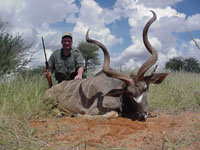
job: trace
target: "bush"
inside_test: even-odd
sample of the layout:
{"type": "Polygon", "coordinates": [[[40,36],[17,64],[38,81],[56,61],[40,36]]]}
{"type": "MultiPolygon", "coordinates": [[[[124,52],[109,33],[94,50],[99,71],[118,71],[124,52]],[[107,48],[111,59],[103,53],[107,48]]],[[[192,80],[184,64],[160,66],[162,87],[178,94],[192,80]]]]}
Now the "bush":
{"type": "Polygon", "coordinates": [[[197,59],[190,57],[192,58],[188,58],[184,59],[180,57],[175,57],[171,59],[170,58],[169,62],[165,63],[167,64],[165,65],[166,69],[170,69],[172,71],[182,71],[189,72],[200,73],[200,64],[197,59]]]}
{"type": "Polygon", "coordinates": [[[2,74],[6,74],[14,71],[23,69],[31,60],[31,58],[29,58],[25,57],[31,54],[28,50],[29,50],[32,44],[27,43],[22,37],[21,35],[15,35],[17,36],[12,35],[6,31],[5,30],[6,23],[4,22],[0,19],[0,70],[0,77],[2,74]]]}

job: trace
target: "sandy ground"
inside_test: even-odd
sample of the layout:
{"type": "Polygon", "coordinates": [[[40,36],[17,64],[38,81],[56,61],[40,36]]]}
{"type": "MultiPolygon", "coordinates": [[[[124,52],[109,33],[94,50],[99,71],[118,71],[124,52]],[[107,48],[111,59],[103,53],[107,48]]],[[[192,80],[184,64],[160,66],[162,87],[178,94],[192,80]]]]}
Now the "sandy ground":
{"type": "Polygon", "coordinates": [[[157,116],[152,118],[148,118],[146,122],[133,121],[129,119],[123,118],[106,119],[102,118],[69,117],[65,117],[54,119],[46,119],[30,121],[30,125],[34,130],[38,138],[44,140],[47,144],[46,149],[67,150],[166,150],[175,148],[177,150],[200,150],[200,113],[184,113],[177,115],[171,115],[157,114],[157,116]]]}

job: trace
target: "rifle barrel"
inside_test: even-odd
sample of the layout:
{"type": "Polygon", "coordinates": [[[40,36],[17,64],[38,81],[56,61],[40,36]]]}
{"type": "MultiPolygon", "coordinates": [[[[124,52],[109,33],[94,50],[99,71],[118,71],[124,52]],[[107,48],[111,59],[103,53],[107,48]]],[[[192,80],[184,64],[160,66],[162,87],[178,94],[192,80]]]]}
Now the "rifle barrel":
{"type": "Polygon", "coordinates": [[[44,51],[45,59],[46,63],[47,62],[47,58],[46,53],[44,41],[42,36],[42,42],[44,51]]]}

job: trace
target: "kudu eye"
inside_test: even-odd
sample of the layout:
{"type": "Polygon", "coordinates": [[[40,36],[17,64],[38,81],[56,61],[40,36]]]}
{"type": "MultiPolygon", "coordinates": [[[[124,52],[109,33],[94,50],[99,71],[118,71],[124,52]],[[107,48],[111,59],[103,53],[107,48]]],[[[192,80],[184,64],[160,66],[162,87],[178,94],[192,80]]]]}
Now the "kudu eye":
{"type": "Polygon", "coordinates": [[[146,83],[144,83],[144,91],[145,93],[148,89],[148,87],[146,83]]]}

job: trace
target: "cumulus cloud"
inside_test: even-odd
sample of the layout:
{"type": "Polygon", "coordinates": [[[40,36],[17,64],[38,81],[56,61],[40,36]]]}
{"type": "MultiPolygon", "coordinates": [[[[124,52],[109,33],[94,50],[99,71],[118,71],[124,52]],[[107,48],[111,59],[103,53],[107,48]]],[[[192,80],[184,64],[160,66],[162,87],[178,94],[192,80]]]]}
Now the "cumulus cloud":
{"type": "MultiPolygon", "coordinates": [[[[107,24],[109,19],[110,18],[111,18],[110,14],[108,12],[116,15],[114,12],[116,12],[116,10],[110,10],[101,8],[95,1],[91,0],[82,0],[81,2],[80,13],[76,23],[73,31],[75,35],[75,37],[82,37],[83,40],[85,37],[86,32],[90,27],[90,37],[97,40],[101,41],[103,43],[108,47],[110,47],[116,44],[117,43],[122,43],[123,39],[122,38],[118,38],[111,33],[109,28],[108,28],[104,25],[107,24]],[[104,13],[107,12],[106,14],[104,13]]],[[[115,20],[114,18],[113,21],[115,20]]]]}
{"type": "MultiPolygon", "coordinates": [[[[198,59],[200,62],[200,56],[199,58],[200,53],[200,49],[196,46],[193,40],[191,40],[188,45],[188,43],[183,44],[182,48],[183,50],[183,54],[181,54],[185,57],[192,57],[198,59]]],[[[195,38],[194,40],[196,41],[199,46],[200,46],[200,39],[196,38],[198,39],[195,38]]]]}
{"type": "Polygon", "coordinates": [[[146,7],[151,7],[155,8],[159,7],[160,8],[164,8],[170,5],[171,6],[172,6],[179,2],[184,1],[182,0],[166,0],[168,1],[164,0],[155,0],[151,1],[141,0],[137,0],[135,1],[139,4],[142,4],[146,7]]]}
{"type": "Polygon", "coordinates": [[[45,22],[49,23],[50,24],[55,23],[59,21],[61,21],[66,18],[66,21],[69,16],[71,22],[75,21],[74,17],[73,16],[78,12],[78,8],[75,3],[75,0],[60,0],[55,3],[55,1],[53,0],[47,0],[43,1],[35,0],[28,0],[30,1],[25,1],[25,7],[20,12],[22,17],[23,15],[24,19],[25,20],[31,22],[34,24],[41,24],[45,22]]]}
{"type": "Polygon", "coordinates": [[[189,16],[186,21],[185,25],[185,27],[186,25],[185,30],[189,31],[200,30],[200,14],[194,14],[196,15],[189,16]]]}
{"type": "MultiPolygon", "coordinates": [[[[121,54],[116,57],[112,59],[111,60],[113,67],[121,66],[127,68],[128,68],[128,64],[129,62],[133,63],[134,61],[135,65],[130,65],[131,69],[138,68],[140,66],[151,57],[150,53],[148,51],[145,47],[143,43],[139,40],[136,39],[136,37],[132,37],[135,38],[134,43],[124,50],[121,54]]],[[[155,37],[154,37],[150,39],[149,40],[153,47],[157,47],[159,49],[161,48],[161,44],[159,40],[155,37]]]]}

